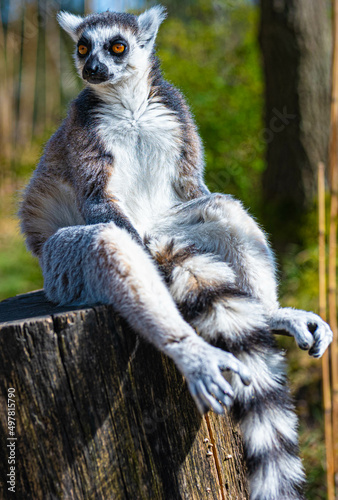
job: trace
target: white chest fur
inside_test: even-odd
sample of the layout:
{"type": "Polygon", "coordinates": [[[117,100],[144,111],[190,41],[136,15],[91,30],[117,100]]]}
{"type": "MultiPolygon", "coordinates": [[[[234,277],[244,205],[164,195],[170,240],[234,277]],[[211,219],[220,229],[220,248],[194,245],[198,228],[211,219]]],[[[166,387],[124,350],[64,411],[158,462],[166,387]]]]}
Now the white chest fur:
{"type": "Polygon", "coordinates": [[[98,114],[99,122],[97,129],[99,135],[107,150],[114,156],[114,166],[108,186],[109,194],[118,199],[121,207],[142,235],[149,230],[160,216],[178,200],[173,187],[173,181],[176,175],[181,146],[180,138],[181,134],[180,124],[174,112],[170,110],[155,96],[149,99],[149,89],[147,82],[126,86],[105,96],[105,101],[98,114]]]}

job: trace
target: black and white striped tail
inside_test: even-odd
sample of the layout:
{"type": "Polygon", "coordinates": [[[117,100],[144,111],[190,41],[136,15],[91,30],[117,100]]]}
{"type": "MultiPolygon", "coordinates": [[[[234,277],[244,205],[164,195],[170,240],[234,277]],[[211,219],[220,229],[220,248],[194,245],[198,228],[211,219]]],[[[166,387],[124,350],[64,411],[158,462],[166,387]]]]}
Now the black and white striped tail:
{"type": "Polygon", "coordinates": [[[169,288],[183,315],[202,336],[235,356],[246,364],[252,377],[252,383],[248,386],[244,386],[237,375],[229,374],[235,395],[232,411],[234,418],[239,422],[242,431],[249,478],[251,500],[292,500],[304,498],[301,492],[304,482],[304,472],[298,454],[297,420],[291,400],[287,383],[283,356],[276,348],[273,336],[267,328],[262,304],[239,291],[232,270],[226,263],[217,261],[213,255],[197,253],[193,247],[185,248],[172,241],[156,242],[149,245],[150,250],[165,275],[169,288]]]}
{"type": "Polygon", "coordinates": [[[251,500],[290,500],[303,498],[302,491],[304,484],[304,474],[301,461],[298,456],[297,419],[290,396],[285,373],[284,359],[282,355],[275,347],[274,340],[268,331],[260,330],[245,334],[247,338],[238,338],[238,342],[231,341],[230,345],[225,341],[221,341],[220,345],[223,349],[231,351],[237,358],[244,362],[249,369],[252,377],[252,384],[246,388],[236,377],[232,377],[232,386],[235,392],[235,398],[232,412],[235,420],[239,422],[242,431],[246,461],[248,470],[251,495],[251,500]]]}

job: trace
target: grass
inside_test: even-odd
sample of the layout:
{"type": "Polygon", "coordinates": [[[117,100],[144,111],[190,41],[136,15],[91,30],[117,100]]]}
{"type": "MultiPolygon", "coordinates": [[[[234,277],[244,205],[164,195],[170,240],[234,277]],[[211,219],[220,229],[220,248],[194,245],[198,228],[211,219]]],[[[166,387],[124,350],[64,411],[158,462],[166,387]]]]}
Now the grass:
{"type": "Polygon", "coordinates": [[[15,192],[15,188],[11,183],[7,181],[0,188],[0,286],[0,301],[17,294],[26,292],[43,287],[42,274],[38,262],[26,249],[22,235],[20,233],[18,220],[16,216],[17,206],[15,192]]]}

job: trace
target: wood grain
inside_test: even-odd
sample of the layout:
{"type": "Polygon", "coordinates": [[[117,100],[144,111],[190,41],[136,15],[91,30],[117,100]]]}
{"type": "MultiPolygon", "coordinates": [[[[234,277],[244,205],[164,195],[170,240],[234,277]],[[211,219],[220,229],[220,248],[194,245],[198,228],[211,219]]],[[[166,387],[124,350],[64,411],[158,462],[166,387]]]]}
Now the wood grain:
{"type": "Polygon", "coordinates": [[[137,336],[119,317],[110,306],[71,308],[58,308],[47,302],[42,290],[10,299],[0,303],[0,450],[1,467],[0,478],[3,498],[14,498],[8,491],[5,480],[8,470],[6,441],[8,436],[7,417],[7,389],[12,386],[16,392],[16,498],[40,500],[53,499],[169,499],[248,499],[241,440],[229,417],[219,417],[209,412],[207,419],[199,415],[187,389],[183,378],[170,360],[137,336]]]}

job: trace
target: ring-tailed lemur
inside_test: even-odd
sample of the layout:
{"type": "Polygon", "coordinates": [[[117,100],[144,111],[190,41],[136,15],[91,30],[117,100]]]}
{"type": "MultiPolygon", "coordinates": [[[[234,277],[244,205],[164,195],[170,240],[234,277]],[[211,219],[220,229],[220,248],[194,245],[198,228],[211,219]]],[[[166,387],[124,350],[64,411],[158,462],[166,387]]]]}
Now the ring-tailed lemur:
{"type": "Polygon", "coordinates": [[[274,260],[264,234],[238,201],[227,195],[210,194],[203,180],[203,155],[200,138],[188,107],[179,91],[163,79],[154,50],[155,36],[165,15],[162,7],[157,6],[138,16],[109,12],[81,17],[64,12],[58,15],[59,22],[76,43],[75,58],[77,69],[87,85],[71,105],[67,118],[48,143],[43,156],[26,190],[20,211],[22,226],[29,249],[40,259],[47,297],[55,303],[79,304],[100,303],[112,304],[134,329],[173,359],[185,378],[193,398],[202,414],[210,408],[219,413],[223,412],[222,404],[231,408],[241,425],[250,480],[251,499],[274,500],[302,498],[303,469],[297,454],[297,425],[286,382],[283,357],[276,348],[271,331],[284,330],[294,337],[299,346],[317,358],[323,354],[333,337],[329,327],[315,314],[297,310],[278,308],[274,260]],[[228,381],[222,376],[222,370],[230,370],[228,381]],[[222,348],[211,346],[209,342],[221,342],[222,348]]]}

